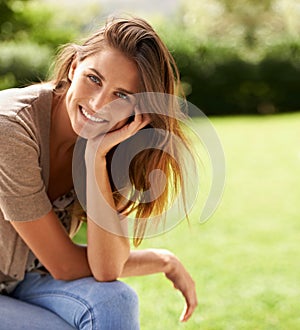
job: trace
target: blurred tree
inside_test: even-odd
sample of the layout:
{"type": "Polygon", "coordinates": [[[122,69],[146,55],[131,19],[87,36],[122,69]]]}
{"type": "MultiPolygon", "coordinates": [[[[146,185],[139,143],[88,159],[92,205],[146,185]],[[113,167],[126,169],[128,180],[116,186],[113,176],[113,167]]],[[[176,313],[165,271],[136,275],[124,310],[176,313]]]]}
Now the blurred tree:
{"type": "Polygon", "coordinates": [[[266,21],[270,22],[269,21],[272,15],[272,5],[274,2],[274,0],[218,0],[224,5],[225,11],[228,14],[224,16],[226,16],[234,22],[243,30],[244,39],[245,45],[253,49],[257,44],[257,29],[264,25],[266,21]]]}
{"type": "Polygon", "coordinates": [[[76,3],[60,1],[20,0],[0,0],[0,89],[19,86],[41,79],[43,80],[47,75],[52,58],[57,47],[68,42],[73,41],[82,35],[84,29],[90,29],[93,20],[96,16],[100,15],[101,7],[98,2],[90,5],[84,2],[76,3]]]}
{"type": "Polygon", "coordinates": [[[28,0],[21,0],[23,1],[15,0],[0,0],[0,40],[9,40],[13,39],[18,31],[22,30],[27,28],[27,22],[24,22],[21,17],[21,9],[28,0]]]}
{"type": "Polygon", "coordinates": [[[189,101],[196,105],[208,115],[220,115],[244,113],[266,113],[288,111],[295,111],[300,109],[300,44],[299,40],[300,26],[300,0],[214,0],[206,1],[182,0],[180,9],[176,17],[168,23],[161,24],[160,29],[179,66],[185,91],[189,101]]]}
{"type": "Polygon", "coordinates": [[[180,10],[178,14],[177,20],[182,30],[188,33],[192,33],[198,43],[217,43],[220,45],[234,47],[245,60],[258,61],[263,58],[267,46],[280,40],[286,40],[288,37],[297,40],[300,32],[300,0],[214,0],[206,1],[182,0],[180,10]]]}
{"type": "Polygon", "coordinates": [[[78,14],[76,9],[72,12],[66,10],[62,7],[55,7],[53,4],[35,0],[0,0],[0,89],[18,86],[41,79],[46,77],[53,54],[59,45],[69,42],[81,34],[81,30],[86,18],[90,13],[90,9],[78,14]]]}
{"type": "Polygon", "coordinates": [[[32,0],[12,0],[6,1],[0,0],[0,16],[1,20],[0,26],[1,32],[0,41],[6,41],[10,40],[19,41],[31,41],[40,44],[46,44],[51,47],[55,47],[72,39],[77,35],[81,27],[82,22],[78,18],[77,20],[73,19],[72,24],[68,24],[70,20],[70,16],[65,12],[47,4],[32,0]]]}

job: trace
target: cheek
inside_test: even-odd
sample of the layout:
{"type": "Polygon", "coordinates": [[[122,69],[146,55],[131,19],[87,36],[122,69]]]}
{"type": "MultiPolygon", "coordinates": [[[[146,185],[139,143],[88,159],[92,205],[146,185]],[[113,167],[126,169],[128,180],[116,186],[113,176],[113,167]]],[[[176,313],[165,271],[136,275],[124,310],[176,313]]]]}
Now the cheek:
{"type": "Polygon", "coordinates": [[[79,100],[83,100],[88,99],[89,95],[87,88],[84,83],[80,79],[76,79],[76,77],[75,76],[66,94],[66,103],[67,109],[70,115],[73,112],[79,101],[79,100]]]}
{"type": "Polygon", "coordinates": [[[88,86],[85,81],[85,77],[79,75],[75,75],[73,80],[69,88],[70,94],[74,97],[79,97],[83,95],[88,95],[90,91],[88,86]]]}

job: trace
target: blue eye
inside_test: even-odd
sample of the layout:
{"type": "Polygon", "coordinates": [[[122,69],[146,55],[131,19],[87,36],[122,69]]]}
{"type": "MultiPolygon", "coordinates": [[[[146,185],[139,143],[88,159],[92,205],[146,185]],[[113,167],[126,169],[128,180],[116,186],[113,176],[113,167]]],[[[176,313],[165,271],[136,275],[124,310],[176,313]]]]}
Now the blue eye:
{"type": "Polygon", "coordinates": [[[99,78],[97,76],[93,75],[88,75],[88,77],[92,82],[97,84],[101,84],[101,82],[99,78]]]}
{"type": "Polygon", "coordinates": [[[128,95],[125,94],[121,92],[117,92],[116,95],[120,98],[125,100],[129,100],[129,99],[128,95]]]}

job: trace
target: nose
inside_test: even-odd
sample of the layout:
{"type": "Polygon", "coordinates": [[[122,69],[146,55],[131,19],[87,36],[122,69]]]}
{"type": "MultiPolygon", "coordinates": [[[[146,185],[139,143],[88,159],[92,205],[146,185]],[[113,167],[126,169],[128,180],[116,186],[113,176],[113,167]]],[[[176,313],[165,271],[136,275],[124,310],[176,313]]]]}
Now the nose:
{"type": "Polygon", "coordinates": [[[89,105],[92,111],[97,112],[102,111],[100,112],[105,112],[109,110],[109,108],[108,106],[113,100],[109,93],[106,90],[102,89],[103,90],[99,91],[93,95],[92,96],[89,101],[89,105]]]}

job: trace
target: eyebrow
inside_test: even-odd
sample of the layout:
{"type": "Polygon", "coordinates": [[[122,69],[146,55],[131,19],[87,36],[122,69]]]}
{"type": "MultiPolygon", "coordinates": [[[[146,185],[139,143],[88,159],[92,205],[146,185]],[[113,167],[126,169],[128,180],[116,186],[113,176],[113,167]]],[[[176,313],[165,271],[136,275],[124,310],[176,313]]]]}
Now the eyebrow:
{"type": "MultiPolygon", "coordinates": [[[[92,71],[99,76],[100,79],[101,77],[101,80],[106,81],[105,77],[97,70],[94,68],[90,68],[88,69],[92,71]]],[[[117,90],[131,95],[136,94],[136,93],[129,91],[123,88],[117,88],[117,90]]]]}

